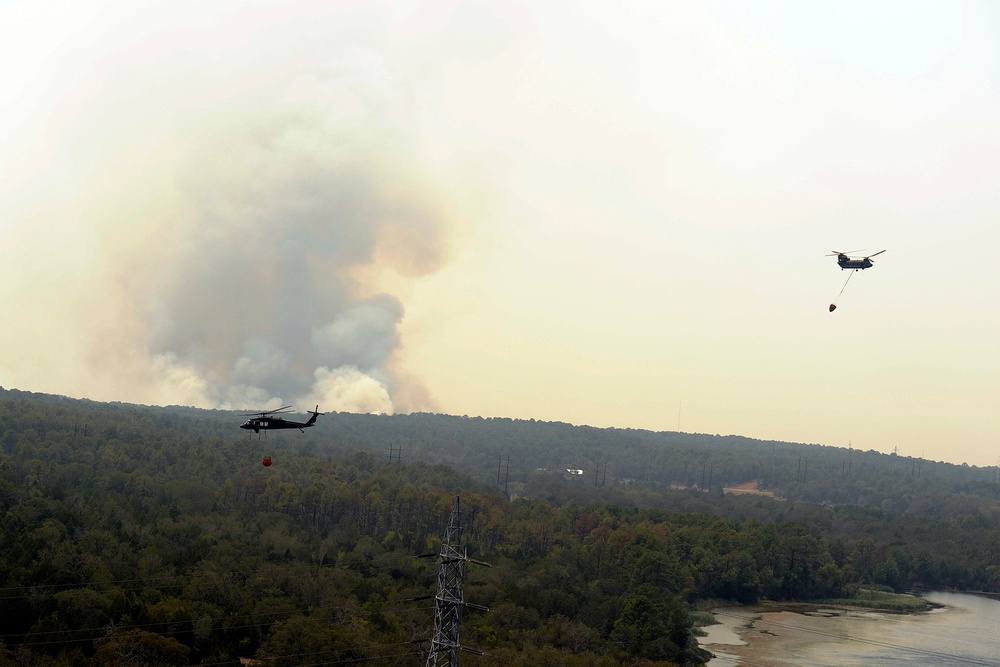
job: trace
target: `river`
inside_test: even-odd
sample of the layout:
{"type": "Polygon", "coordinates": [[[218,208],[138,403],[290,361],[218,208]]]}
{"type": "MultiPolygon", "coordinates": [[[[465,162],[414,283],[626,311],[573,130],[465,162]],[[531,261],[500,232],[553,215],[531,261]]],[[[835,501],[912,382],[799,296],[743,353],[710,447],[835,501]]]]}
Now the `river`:
{"type": "Polygon", "coordinates": [[[930,602],[943,606],[925,613],[899,614],[864,611],[823,610],[810,614],[790,612],[753,612],[743,608],[722,608],[714,611],[721,624],[706,627],[707,636],[700,638],[700,643],[717,655],[707,664],[711,667],[993,667],[1000,665],[1000,601],[964,594],[936,592],[923,595],[930,602]]]}

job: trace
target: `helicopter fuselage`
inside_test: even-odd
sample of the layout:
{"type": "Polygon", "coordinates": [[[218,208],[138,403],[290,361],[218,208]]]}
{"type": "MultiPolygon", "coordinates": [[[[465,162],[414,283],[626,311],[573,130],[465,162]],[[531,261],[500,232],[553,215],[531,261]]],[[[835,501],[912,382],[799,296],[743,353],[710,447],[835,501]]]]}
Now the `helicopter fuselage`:
{"type": "Polygon", "coordinates": [[[855,259],[844,255],[838,255],[838,264],[842,270],[844,269],[861,270],[873,267],[872,259],[867,258],[855,259]]]}
{"type": "Polygon", "coordinates": [[[304,423],[286,420],[279,417],[255,417],[245,421],[240,427],[242,429],[251,430],[258,434],[262,430],[301,429],[314,426],[314,422],[304,422],[304,423]]]}
{"type": "Polygon", "coordinates": [[[240,425],[240,429],[250,430],[259,434],[261,430],[303,429],[314,425],[318,416],[322,414],[318,410],[318,404],[314,410],[310,411],[311,417],[305,422],[300,422],[287,420],[275,414],[288,410],[289,406],[275,410],[258,413],[249,413],[253,416],[240,425]]]}

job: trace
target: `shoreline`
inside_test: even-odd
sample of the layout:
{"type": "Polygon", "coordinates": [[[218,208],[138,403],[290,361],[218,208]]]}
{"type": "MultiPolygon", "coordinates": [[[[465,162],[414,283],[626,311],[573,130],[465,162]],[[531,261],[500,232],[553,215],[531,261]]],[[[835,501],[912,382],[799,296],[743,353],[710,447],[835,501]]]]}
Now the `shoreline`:
{"type": "Polygon", "coordinates": [[[921,614],[942,606],[929,602],[926,610],[920,612],[889,610],[867,607],[807,602],[765,602],[760,604],[741,607],[717,607],[711,611],[722,627],[713,631],[714,625],[700,628],[707,635],[698,639],[700,647],[710,652],[712,657],[706,664],[710,667],[740,667],[747,664],[756,667],[796,667],[806,651],[814,652],[829,644],[839,644],[850,638],[838,629],[831,619],[843,619],[850,622],[876,621],[885,616],[921,614]]]}
{"type": "Polygon", "coordinates": [[[770,603],[748,606],[718,604],[710,609],[718,624],[701,627],[706,636],[698,637],[699,645],[713,656],[708,662],[708,667],[898,667],[901,663],[918,667],[962,667],[966,665],[997,665],[996,656],[1000,654],[1000,635],[996,632],[1000,609],[1000,601],[975,594],[933,591],[922,594],[929,608],[923,613],[901,613],[891,610],[805,603],[770,603]]]}
{"type": "Polygon", "coordinates": [[[713,657],[707,664],[713,667],[725,667],[751,664],[755,667],[795,667],[796,663],[784,659],[799,656],[801,649],[841,640],[837,635],[831,636],[815,625],[835,616],[829,615],[812,615],[790,610],[765,610],[755,613],[732,615],[737,624],[736,632],[743,644],[733,644],[705,643],[703,647],[711,652],[713,657]]]}

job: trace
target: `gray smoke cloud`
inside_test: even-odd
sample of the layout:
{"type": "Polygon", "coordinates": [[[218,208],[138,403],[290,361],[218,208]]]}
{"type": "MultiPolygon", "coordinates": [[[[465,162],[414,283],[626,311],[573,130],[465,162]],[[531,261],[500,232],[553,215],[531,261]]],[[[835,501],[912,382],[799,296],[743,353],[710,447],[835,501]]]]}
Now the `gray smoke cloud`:
{"type": "MultiPolygon", "coordinates": [[[[44,374],[50,381],[25,387],[102,399],[265,410],[285,403],[328,410],[379,412],[429,408],[425,390],[396,366],[404,304],[379,286],[379,273],[416,277],[433,272],[447,260],[448,234],[454,216],[442,186],[420,154],[414,130],[408,125],[406,92],[376,51],[345,47],[323,65],[295,63],[238,72],[228,80],[167,71],[161,89],[135,72],[99,82],[96,110],[83,104],[62,127],[38,188],[60,197],[23,197],[2,215],[12,256],[27,256],[16,278],[8,277],[3,295],[20,315],[0,338],[23,361],[4,360],[5,384],[44,374]],[[128,101],[129,112],[114,108],[117,101],[128,101]]],[[[37,154],[37,146],[25,140],[22,154],[37,154]]],[[[47,128],[37,120],[39,137],[47,128]]]]}
{"type": "Polygon", "coordinates": [[[364,89],[341,68],[291,82],[285,98],[245,127],[230,128],[223,119],[188,157],[180,187],[186,210],[162,229],[175,249],[168,266],[133,284],[132,300],[141,304],[156,372],[192,376],[206,403],[225,407],[270,406],[283,402],[318,404],[326,408],[386,413],[393,410],[393,378],[387,366],[400,341],[398,327],[405,310],[393,295],[370,292],[356,272],[375,263],[409,274],[430,272],[443,261],[446,214],[442,203],[431,198],[417,177],[419,167],[401,131],[387,123],[377,109],[387,103],[385,90],[364,89]]]}

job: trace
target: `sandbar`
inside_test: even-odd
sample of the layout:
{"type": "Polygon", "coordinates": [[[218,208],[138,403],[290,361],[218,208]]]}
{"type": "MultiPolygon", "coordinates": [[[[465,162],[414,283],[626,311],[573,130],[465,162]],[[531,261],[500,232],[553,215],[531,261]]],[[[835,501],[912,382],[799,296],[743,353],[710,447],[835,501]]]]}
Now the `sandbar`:
{"type": "Polygon", "coordinates": [[[717,656],[708,662],[709,667],[734,667],[745,665],[756,667],[800,667],[804,664],[811,664],[810,656],[816,656],[817,652],[833,654],[837,645],[856,640],[856,634],[867,634],[863,631],[864,625],[875,631],[876,625],[865,622],[877,619],[879,614],[858,610],[807,608],[798,611],[737,608],[714,609],[715,617],[735,632],[739,642],[731,642],[723,631],[714,633],[707,627],[707,636],[700,638],[699,644],[717,656]]]}

